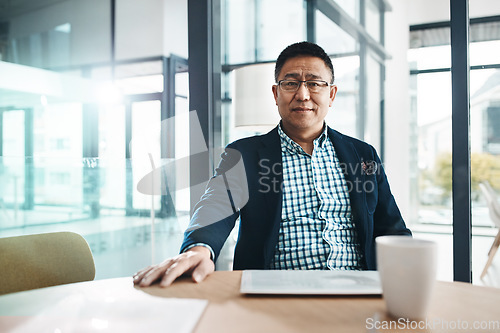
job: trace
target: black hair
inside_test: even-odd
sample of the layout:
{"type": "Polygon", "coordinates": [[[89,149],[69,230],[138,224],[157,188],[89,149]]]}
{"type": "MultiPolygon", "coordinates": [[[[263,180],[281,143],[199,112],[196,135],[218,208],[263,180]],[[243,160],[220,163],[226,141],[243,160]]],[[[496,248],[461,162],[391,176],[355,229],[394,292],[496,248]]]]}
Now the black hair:
{"type": "Polygon", "coordinates": [[[330,58],[323,49],[318,45],[314,43],[304,41],[289,45],[281,52],[277,59],[275,67],[275,72],[274,74],[276,83],[283,66],[288,59],[300,56],[311,56],[319,58],[324,62],[326,66],[330,69],[332,78],[330,83],[333,84],[334,80],[334,71],[332,63],[330,58]]]}

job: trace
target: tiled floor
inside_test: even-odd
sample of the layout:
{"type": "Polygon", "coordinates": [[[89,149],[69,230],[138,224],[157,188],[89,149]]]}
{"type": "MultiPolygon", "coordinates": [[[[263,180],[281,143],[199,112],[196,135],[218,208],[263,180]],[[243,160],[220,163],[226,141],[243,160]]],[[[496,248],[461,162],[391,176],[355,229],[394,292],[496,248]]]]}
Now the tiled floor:
{"type": "MultiPolygon", "coordinates": [[[[152,237],[150,218],[116,216],[98,219],[36,226],[27,226],[0,230],[0,238],[15,235],[68,230],[82,234],[88,241],[94,255],[96,266],[96,279],[129,276],[141,268],[154,262],[159,262],[163,259],[177,254],[182,242],[182,231],[186,228],[189,221],[187,216],[170,219],[156,219],[154,237],[152,237]]],[[[484,236],[473,236],[472,248],[473,284],[492,286],[500,289],[500,253],[496,256],[485,278],[481,280],[480,275],[487,258],[487,254],[497,230],[492,228],[476,232],[484,236]]],[[[423,231],[430,228],[413,228],[415,237],[433,240],[439,243],[438,280],[453,281],[452,235],[445,229],[435,230],[431,233],[423,231]]],[[[217,270],[226,270],[231,268],[232,254],[232,247],[235,239],[233,234],[222,253],[217,264],[217,270]]]]}

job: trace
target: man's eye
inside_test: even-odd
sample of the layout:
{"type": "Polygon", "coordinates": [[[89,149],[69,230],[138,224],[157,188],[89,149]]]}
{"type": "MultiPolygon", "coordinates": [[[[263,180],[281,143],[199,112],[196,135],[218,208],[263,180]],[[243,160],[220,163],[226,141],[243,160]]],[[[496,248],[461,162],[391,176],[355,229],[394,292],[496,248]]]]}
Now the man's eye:
{"type": "Polygon", "coordinates": [[[289,87],[295,87],[299,84],[297,82],[293,81],[289,81],[285,82],[285,85],[289,87]]]}
{"type": "Polygon", "coordinates": [[[313,81],[308,81],[310,82],[307,82],[308,87],[315,88],[313,87],[318,87],[321,85],[317,82],[313,81]]]}

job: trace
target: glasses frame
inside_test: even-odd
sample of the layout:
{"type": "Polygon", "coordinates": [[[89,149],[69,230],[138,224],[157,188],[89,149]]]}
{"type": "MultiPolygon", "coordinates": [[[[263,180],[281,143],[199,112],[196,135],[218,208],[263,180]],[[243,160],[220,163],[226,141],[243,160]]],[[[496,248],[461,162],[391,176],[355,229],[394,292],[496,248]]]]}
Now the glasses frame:
{"type": "Polygon", "coordinates": [[[320,93],[322,89],[322,88],[326,88],[334,85],[327,82],[328,81],[320,80],[298,80],[282,79],[284,80],[280,80],[275,84],[284,92],[297,92],[302,84],[303,83],[305,84],[304,85],[310,93],[320,93]],[[283,88],[282,83],[284,82],[297,82],[298,84],[296,89],[294,90],[287,90],[283,88]],[[311,90],[308,85],[308,82],[319,83],[323,84],[325,85],[320,85],[318,90],[316,91],[311,90]]]}

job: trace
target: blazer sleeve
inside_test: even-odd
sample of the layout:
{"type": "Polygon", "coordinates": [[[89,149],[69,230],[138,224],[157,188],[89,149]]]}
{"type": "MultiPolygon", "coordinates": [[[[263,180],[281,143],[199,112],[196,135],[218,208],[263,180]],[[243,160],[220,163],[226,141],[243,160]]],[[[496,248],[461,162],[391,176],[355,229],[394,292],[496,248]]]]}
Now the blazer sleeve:
{"type": "Polygon", "coordinates": [[[213,177],[209,180],[205,192],[198,203],[194,206],[194,212],[189,225],[184,234],[184,240],[181,248],[181,252],[193,244],[201,243],[210,246],[214,253],[214,263],[217,259],[221,249],[234,226],[236,220],[239,216],[239,211],[248,201],[248,187],[242,155],[236,147],[229,145],[225,149],[221,156],[221,161],[216,169],[213,177]]]}

